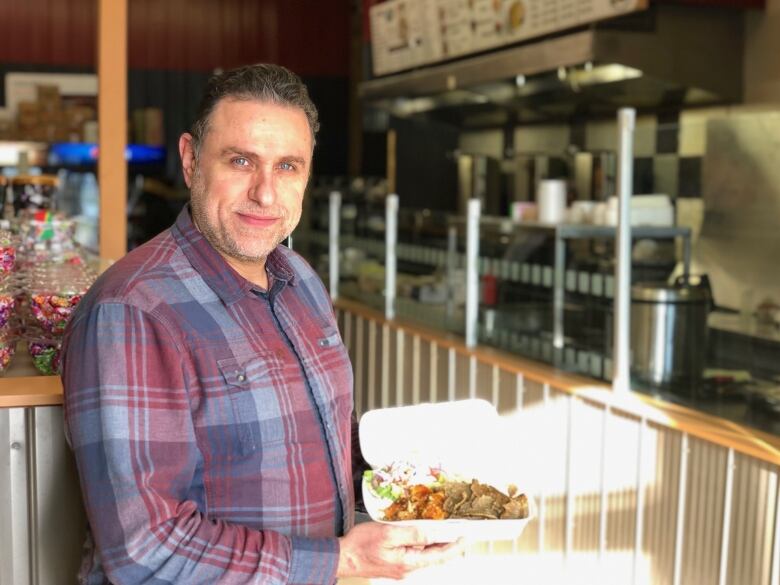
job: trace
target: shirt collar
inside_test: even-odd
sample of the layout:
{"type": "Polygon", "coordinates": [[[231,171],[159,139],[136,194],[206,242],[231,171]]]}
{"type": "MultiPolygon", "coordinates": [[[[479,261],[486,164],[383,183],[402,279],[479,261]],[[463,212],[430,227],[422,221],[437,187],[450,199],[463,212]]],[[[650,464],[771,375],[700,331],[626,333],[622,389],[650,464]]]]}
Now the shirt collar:
{"type": "MultiPolygon", "coordinates": [[[[173,237],[193,267],[220,299],[227,305],[234,303],[257,286],[243,277],[233,268],[228,263],[195,226],[191,218],[189,203],[182,210],[171,230],[173,237]]],[[[295,276],[283,250],[278,246],[266,258],[266,270],[269,276],[269,288],[274,281],[295,285],[295,276]]]]}

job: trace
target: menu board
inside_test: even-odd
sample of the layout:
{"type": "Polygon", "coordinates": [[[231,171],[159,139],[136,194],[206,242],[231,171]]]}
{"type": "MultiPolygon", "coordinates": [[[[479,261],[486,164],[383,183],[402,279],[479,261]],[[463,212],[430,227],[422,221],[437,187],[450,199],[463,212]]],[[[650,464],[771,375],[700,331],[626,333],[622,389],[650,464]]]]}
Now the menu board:
{"type": "Polygon", "coordinates": [[[648,0],[390,0],[370,8],[371,37],[374,75],[382,75],[502,46],[647,8],[648,0]]]}

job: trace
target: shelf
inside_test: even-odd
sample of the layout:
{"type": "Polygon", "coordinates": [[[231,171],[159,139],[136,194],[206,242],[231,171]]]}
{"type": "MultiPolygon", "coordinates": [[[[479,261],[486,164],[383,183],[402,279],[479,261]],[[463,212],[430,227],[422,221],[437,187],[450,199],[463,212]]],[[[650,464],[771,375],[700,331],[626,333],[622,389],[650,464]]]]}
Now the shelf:
{"type": "MultiPolygon", "coordinates": [[[[496,229],[506,234],[523,230],[542,231],[563,239],[592,238],[616,238],[617,226],[586,224],[571,224],[561,223],[557,224],[534,221],[528,221],[516,222],[508,218],[484,216],[480,220],[481,227],[496,229]]],[[[689,238],[691,234],[690,228],[673,226],[646,226],[632,226],[631,231],[633,238],[654,238],[663,239],[680,237],[689,238]]],[[[454,225],[465,225],[465,218],[458,217],[450,219],[450,223],[454,225]]]]}
{"type": "Polygon", "coordinates": [[[33,365],[32,360],[26,348],[25,343],[20,341],[17,345],[17,349],[9,368],[0,379],[0,408],[62,405],[63,399],[63,390],[60,377],[52,375],[46,376],[39,374],[33,365]]]}

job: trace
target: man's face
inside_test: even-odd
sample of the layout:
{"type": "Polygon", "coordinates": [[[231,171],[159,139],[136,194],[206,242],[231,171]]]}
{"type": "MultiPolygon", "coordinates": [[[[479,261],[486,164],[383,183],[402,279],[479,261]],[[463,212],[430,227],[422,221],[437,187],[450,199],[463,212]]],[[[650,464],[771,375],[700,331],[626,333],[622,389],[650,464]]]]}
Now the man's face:
{"type": "Polygon", "coordinates": [[[300,218],[303,195],[310,172],[312,155],[312,138],[306,115],[301,109],[253,100],[226,99],[219,102],[211,114],[208,130],[202,140],[199,156],[195,158],[190,134],[183,134],[179,145],[185,180],[191,192],[191,209],[194,222],[207,239],[223,256],[243,264],[263,262],[270,252],[293,231],[300,218]]]}

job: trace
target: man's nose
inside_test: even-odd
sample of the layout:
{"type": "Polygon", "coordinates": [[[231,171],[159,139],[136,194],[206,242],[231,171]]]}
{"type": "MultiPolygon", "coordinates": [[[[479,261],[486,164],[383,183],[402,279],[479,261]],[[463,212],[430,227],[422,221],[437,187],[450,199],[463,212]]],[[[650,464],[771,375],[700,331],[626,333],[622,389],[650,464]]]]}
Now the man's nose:
{"type": "Polygon", "coordinates": [[[261,169],[256,173],[252,184],[249,189],[249,198],[262,206],[269,206],[275,204],[275,193],[273,179],[273,174],[271,170],[261,169]]]}

